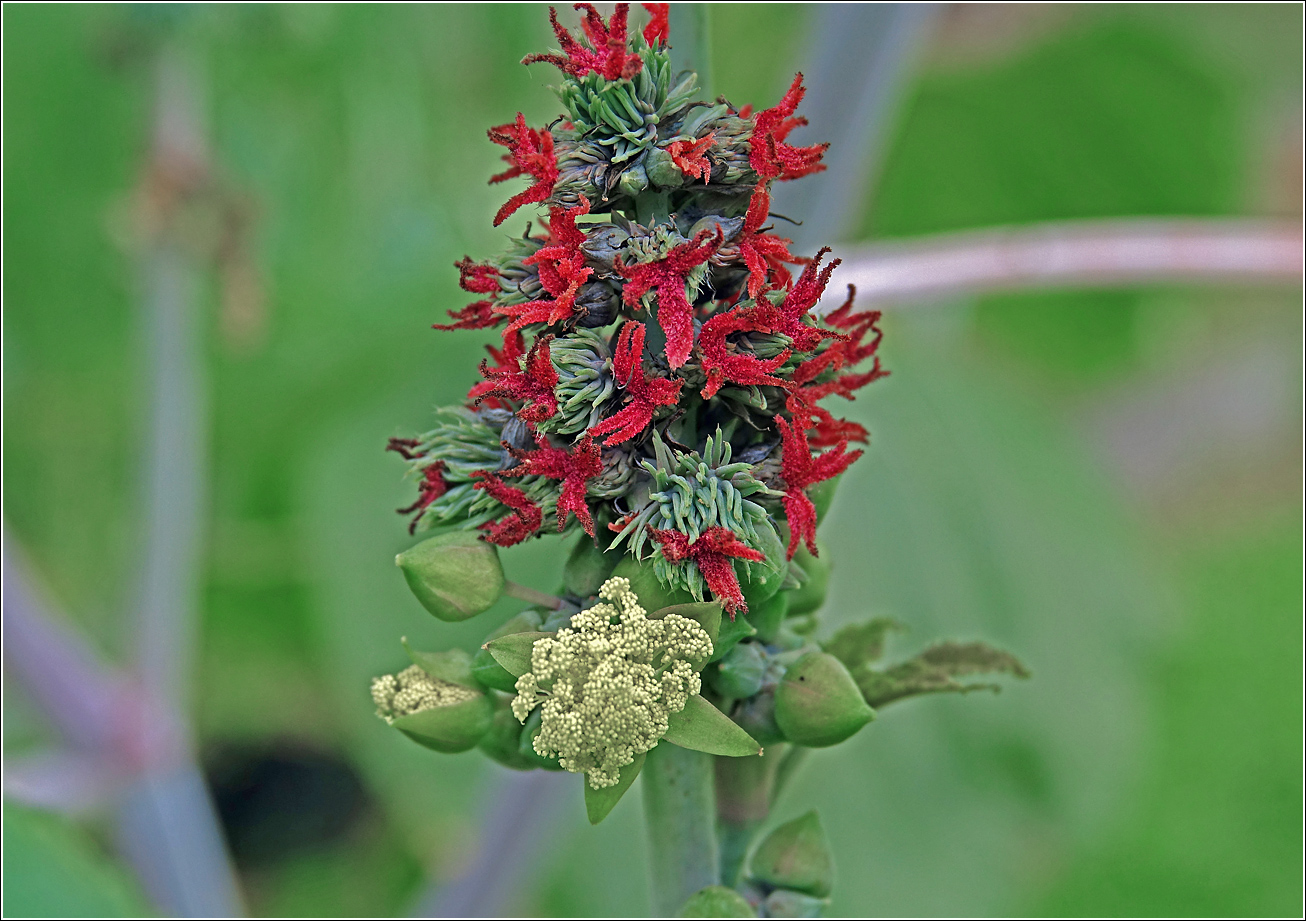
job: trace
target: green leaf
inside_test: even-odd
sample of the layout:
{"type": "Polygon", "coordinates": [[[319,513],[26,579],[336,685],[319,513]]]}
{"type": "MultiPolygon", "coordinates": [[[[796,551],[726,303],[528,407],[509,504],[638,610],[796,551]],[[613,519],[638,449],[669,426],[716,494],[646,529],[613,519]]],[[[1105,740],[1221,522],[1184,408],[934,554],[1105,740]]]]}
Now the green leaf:
{"type": "Polygon", "coordinates": [[[402,637],[401,642],[411,661],[433,678],[462,686],[480,690],[481,686],[473,677],[471,656],[463,649],[453,649],[436,653],[421,652],[411,648],[406,637],[402,637]]]}
{"type": "Polygon", "coordinates": [[[747,637],[756,635],[757,631],[743,615],[738,615],[731,619],[722,619],[718,637],[714,642],[714,651],[708,662],[718,661],[731,651],[739,642],[747,637]]]}
{"type": "Polygon", "coordinates": [[[932,646],[917,656],[881,672],[864,666],[854,671],[854,677],[867,703],[877,708],[891,702],[913,696],[935,693],[966,693],[978,690],[1000,691],[1002,686],[989,682],[962,682],[956,679],[970,675],[1004,673],[1023,679],[1031,676],[1029,670],[1012,655],[979,642],[963,643],[945,641],[932,646]]]}
{"type": "Polygon", "coordinates": [[[530,670],[532,649],[535,642],[543,637],[551,637],[555,634],[540,632],[525,632],[500,637],[489,641],[484,646],[501,666],[516,678],[530,670]]]}
{"type": "Polygon", "coordinates": [[[5,917],[133,917],[151,913],[126,872],[101,853],[89,835],[76,826],[60,817],[6,802],[3,811],[3,913],[5,917]]]}
{"type": "Polygon", "coordinates": [[[735,890],[724,886],[717,885],[707,887],[697,892],[689,898],[679,911],[676,917],[689,918],[748,918],[758,916],[746,899],[735,890]]]}
{"type": "Polygon", "coordinates": [[[597,790],[591,787],[587,777],[584,784],[584,797],[587,815],[590,824],[597,825],[608,815],[630,787],[642,769],[646,758],[646,753],[638,753],[632,762],[620,768],[618,784],[597,790]]]}
{"type": "Polygon", "coordinates": [[[690,697],[682,711],[669,715],[669,729],[662,739],[684,748],[721,756],[736,757],[760,755],[763,749],[757,742],[727,716],[700,696],[690,697]]]}
{"type": "Polygon", "coordinates": [[[875,618],[865,623],[846,625],[835,633],[833,637],[822,645],[823,650],[839,659],[850,671],[882,657],[887,636],[890,632],[906,630],[903,624],[891,618],[875,618]]]}

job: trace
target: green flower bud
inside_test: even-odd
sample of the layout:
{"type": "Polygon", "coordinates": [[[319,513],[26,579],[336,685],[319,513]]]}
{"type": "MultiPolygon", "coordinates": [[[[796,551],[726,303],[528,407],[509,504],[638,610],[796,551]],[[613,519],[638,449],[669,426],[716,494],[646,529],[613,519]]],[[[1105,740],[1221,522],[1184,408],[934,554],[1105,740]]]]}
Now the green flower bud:
{"type": "Polygon", "coordinates": [[[617,184],[617,190],[622,194],[633,197],[649,187],[649,177],[642,162],[637,162],[622,172],[617,184]]]}
{"type": "Polygon", "coordinates": [[[791,591],[782,591],[777,593],[769,599],[756,607],[749,606],[748,620],[756,628],[758,637],[762,642],[770,643],[776,635],[784,618],[789,611],[791,591]]]}
{"type": "Polygon", "coordinates": [[[465,751],[475,746],[489,730],[493,715],[493,705],[483,692],[429,675],[419,665],[414,665],[395,675],[384,675],[373,680],[372,693],[379,717],[421,744],[440,752],[451,753],[465,751]]]}
{"type": "Polygon", "coordinates": [[[523,726],[512,713],[509,698],[498,698],[490,728],[478,744],[478,748],[491,759],[511,769],[518,770],[530,770],[538,766],[534,760],[529,760],[521,754],[519,747],[523,726]]]}
{"type": "MultiPolygon", "coordinates": [[[[757,528],[757,540],[754,548],[766,554],[766,562],[750,565],[749,570],[749,578],[741,580],[741,589],[750,613],[757,607],[760,607],[777,594],[784,583],[788,573],[788,565],[785,559],[785,548],[775,530],[769,527],[757,528]]],[[[760,625],[753,621],[754,625],[761,631],[760,625]]]]}
{"type": "Polygon", "coordinates": [[[504,584],[504,575],[494,546],[483,541],[472,531],[453,531],[427,539],[397,556],[396,563],[402,570],[412,592],[427,610],[441,620],[455,622],[473,617],[489,608],[501,595],[504,584]]]}
{"type": "Polygon", "coordinates": [[[724,886],[717,885],[707,887],[695,893],[679,910],[676,917],[687,918],[748,918],[757,917],[756,912],[746,899],[736,891],[724,886]]]}
{"type": "Polygon", "coordinates": [[[644,165],[647,177],[653,186],[663,188],[677,188],[684,184],[686,176],[674,162],[670,154],[662,148],[653,147],[645,155],[644,165]]]}
{"type": "Polygon", "coordinates": [[[830,900],[820,898],[791,890],[779,889],[767,896],[763,903],[763,911],[766,917],[779,918],[812,918],[821,917],[830,900]]]}
{"type": "Polygon", "coordinates": [[[840,473],[834,477],[820,482],[807,489],[807,494],[816,509],[818,525],[823,522],[832,500],[838,484],[844,474],[840,473]]]}
{"type": "Polygon", "coordinates": [[[736,699],[753,697],[761,688],[768,664],[763,645],[746,641],[737,645],[720,661],[715,669],[708,673],[714,688],[722,697],[736,699]]]}
{"type": "Polygon", "coordinates": [[[829,654],[814,651],[804,655],[789,666],[775,696],[775,722],[790,742],[811,747],[825,747],[844,741],[874,718],[874,712],[866,703],[852,676],[841,662],[829,654]]]}
{"type": "Polygon", "coordinates": [[[610,576],[623,555],[617,552],[605,553],[588,535],[582,534],[566,563],[563,572],[564,584],[567,592],[580,598],[588,598],[597,594],[601,586],[610,576]]]}
{"type": "MultiPolygon", "coordinates": [[[[485,647],[476,652],[471,661],[471,672],[475,679],[484,686],[509,693],[515,693],[516,677],[506,670],[485,647]]],[[[543,620],[543,614],[535,609],[528,609],[511,618],[487,637],[487,641],[512,634],[539,631],[543,620]]]]}
{"type": "Polygon", "coordinates": [[[813,810],[794,820],[777,827],[758,847],[750,859],[750,874],[752,878],[772,888],[792,890],[821,898],[828,896],[832,890],[834,867],[830,846],[820,823],[817,813],[813,810]]]}
{"type": "Polygon", "coordinates": [[[814,557],[801,545],[795,554],[793,561],[805,576],[797,589],[791,590],[788,616],[796,616],[809,613],[818,609],[826,600],[830,570],[829,553],[826,547],[818,540],[819,557],[814,557]]]}
{"type": "Polygon", "coordinates": [[[775,719],[775,691],[765,686],[761,691],[741,703],[731,715],[734,721],[762,746],[767,746],[786,740],[775,719]]]}

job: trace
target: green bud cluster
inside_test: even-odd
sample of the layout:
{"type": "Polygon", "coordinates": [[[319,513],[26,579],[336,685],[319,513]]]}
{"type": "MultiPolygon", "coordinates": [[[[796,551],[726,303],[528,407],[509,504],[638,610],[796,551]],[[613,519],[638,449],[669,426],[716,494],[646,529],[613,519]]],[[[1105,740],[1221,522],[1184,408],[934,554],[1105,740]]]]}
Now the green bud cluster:
{"type": "Polygon", "coordinates": [[[604,583],[598,595],[604,601],[572,617],[569,627],[535,641],[531,656],[531,670],[519,678],[512,712],[523,724],[537,706],[541,708],[541,730],[534,740],[535,751],[543,757],[557,756],[560,765],[571,772],[586,773],[590,787],[597,789],[618,784],[620,768],[655,746],[669,728],[668,715],[683,710],[688,699],[701,691],[698,670],[712,654],[712,642],[706,631],[694,620],[674,614],[651,621],[624,578],[614,577],[604,583]]]}
{"type": "Polygon", "coordinates": [[[479,696],[477,692],[469,688],[430,676],[417,665],[412,665],[395,675],[383,675],[372,680],[371,692],[379,716],[391,723],[397,718],[474,699],[479,696]]]}

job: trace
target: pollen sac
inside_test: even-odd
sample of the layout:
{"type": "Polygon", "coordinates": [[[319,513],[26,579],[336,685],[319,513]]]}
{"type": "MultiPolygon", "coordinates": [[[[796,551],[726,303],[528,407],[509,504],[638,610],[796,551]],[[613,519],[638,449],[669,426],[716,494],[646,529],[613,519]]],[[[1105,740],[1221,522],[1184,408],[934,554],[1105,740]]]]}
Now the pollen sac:
{"type": "Polygon", "coordinates": [[[838,744],[854,734],[874,718],[875,713],[866,703],[857,685],[845,666],[837,658],[822,652],[812,652],[804,655],[789,666],[775,694],[775,720],[785,738],[796,744],[812,747],[824,747],[838,744]]]}
{"type": "Polygon", "coordinates": [[[483,541],[473,532],[455,531],[427,539],[397,556],[396,561],[414,595],[430,613],[441,620],[453,622],[469,619],[486,610],[497,601],[502,593],[505,580],[495,547],[483,541]]]}
{"type": "Polygon", "coordinates": [[[812,811],[777,828],[757,847],[750,860],[750,875],[752,879],[772,889],[789,890],[823,899],[830,894],[833,884],[834,866],[830,846],[816,812],[812,811]]]}
{"type": "Polygon", "coordinates": [[[413,665],[395,675],[386,675],[374,679],[371,690],[378,716],[422,745],[444,753],[462,752],[476,746],[489,730],[493,716],[493,705],[483,691],[428,675],[419,665],[413,665]]]}

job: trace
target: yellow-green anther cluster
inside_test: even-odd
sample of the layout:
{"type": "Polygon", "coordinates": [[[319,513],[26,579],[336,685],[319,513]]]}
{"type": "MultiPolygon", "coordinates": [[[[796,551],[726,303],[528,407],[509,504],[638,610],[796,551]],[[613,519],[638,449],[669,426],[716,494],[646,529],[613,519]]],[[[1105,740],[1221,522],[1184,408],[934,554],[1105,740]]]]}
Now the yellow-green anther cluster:
{"type": "Polygon", "coordinates": [[[373,679],[371,690],[378,714],[388,722],[397,717],[405,716],[437,707],[449,706],[479,696],[475,690],[430,676],[417,665],[413,665],[395,675],[385,675],[373,679]]]}
{"type": "Polygon", "coordinates": [[[556,756],[565,770],[586,773],[591,787],[598,789],[617,784],[619,769],[655,746],[668,729],[668,715],[683,709],[688,699],[701,691],[698,667],[712,655],[711,638],[697,622],[676,614],[650,621],[626,578],[614,577],[603,583],[598,604],[571,617],[570,627],[534,642],[530,671],[518,678],[512,710],[523,724],[533,709],[542,703],[541,730],[533,742],[536,752],[544,757],[556,756]]]}

